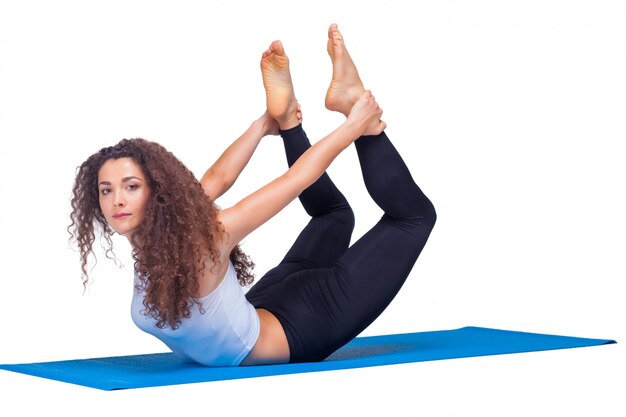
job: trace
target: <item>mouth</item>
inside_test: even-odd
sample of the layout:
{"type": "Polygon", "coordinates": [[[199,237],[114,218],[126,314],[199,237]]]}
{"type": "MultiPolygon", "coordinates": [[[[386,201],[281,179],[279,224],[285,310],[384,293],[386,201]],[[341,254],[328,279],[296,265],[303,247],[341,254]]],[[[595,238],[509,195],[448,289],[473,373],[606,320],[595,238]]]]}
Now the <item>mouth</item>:
{"type": "Polygon", "coordinates": [[[131,215],[132,214],[126,213],[120,213],[112,216],[113,218],[118,219],[122,219],[127,217],[131,215]]]}

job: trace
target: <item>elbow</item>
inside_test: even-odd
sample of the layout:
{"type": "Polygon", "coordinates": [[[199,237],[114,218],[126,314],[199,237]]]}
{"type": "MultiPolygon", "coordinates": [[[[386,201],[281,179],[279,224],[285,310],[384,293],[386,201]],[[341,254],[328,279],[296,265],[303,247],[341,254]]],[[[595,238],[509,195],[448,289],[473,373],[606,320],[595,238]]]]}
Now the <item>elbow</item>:
{"type": "Polygon", "coordinates": [[[221,173],[211,169],[206,172],[200,181],[200,184],[204,192],[210,199],[215,200],[225,192],[226,192],[229,186],[224,175],[221,173]]]}

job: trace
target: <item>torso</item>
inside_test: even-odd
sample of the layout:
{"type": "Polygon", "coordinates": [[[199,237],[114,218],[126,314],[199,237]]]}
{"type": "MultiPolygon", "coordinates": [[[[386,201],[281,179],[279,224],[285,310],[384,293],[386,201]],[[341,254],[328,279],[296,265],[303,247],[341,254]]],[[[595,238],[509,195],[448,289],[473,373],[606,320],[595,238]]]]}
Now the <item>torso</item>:
{"type": "Polygon", "coordinates": [[[242,361],[241,365],[256,365],[272,363],[288,363],[290,356],[290,350],[284,330],[277,318],[270,312],[264,309],[256,309],[260,320],[260,333],[255,345],[246,358],[242,361]]]}
{"type": "MultiPolygon", "coordinates": [[[[253,348],[240,365],[256,365],[272,363],[285,363],[289,361],[290,355],[289,347],[283,327],[277,318],[270,311],[263,309],[256,309],[260,322],[260,334],[253,348]]],[[[218,271],[214,264],[208,262],[202,274],[200,275],[198,297],[202,297],[212,292],[223,280],[228,268],[229,258],[224,256],[220,261],[221,266],[218,271]]]]}
{"type": "Polygon", "coordinates": [[[219,269],[215,267],[217,265],[209,261],[199,276],[199,288],[196,297],[201,298],[207,295],[217,288],[224,278],[228,269],[229,259],[225,258],[220,260],[219,269]]]}

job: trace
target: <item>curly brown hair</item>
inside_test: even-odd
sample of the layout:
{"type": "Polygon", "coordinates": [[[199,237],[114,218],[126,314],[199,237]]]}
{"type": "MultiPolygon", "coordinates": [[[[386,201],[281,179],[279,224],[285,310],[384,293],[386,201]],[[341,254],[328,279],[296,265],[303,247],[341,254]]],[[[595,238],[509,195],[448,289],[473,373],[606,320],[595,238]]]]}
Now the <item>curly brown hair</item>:
{"type": "MultiPolygon", "coordinates": [[[[204,192],[200,183],[178,158],[159,144],[139,138],[122,140],[114,146],[104,148],[91,156],[78,168],[73,190],[71,221],[68,231],[80,250],[83,285],[88,283],[87,260],[90,253],[95,256],[92,249],[97,229],[107,242],[106,255],[112,254],[112,230],[106,221],[99,204],[98,175],[101,167],[107,160],[128,157],[133,159],[140,167],[146,178],[150,193],[145,209],[145,219],[135,230],[130,240],[133,251],[135,273],[141,278],[136,290],[145,290],[144,305],[146,315],[155,319],[159,328],[168,326],[175,330],[184,318],[190,318],[190,310],[194,303],[200,304],[195,297],[199,288],[199,276],[205,265],[208,256],[215,265],[219,264],[220,253],[216,248],[216,243],[224,234],[223,226],[217,219],[218,208],[204,192]]],[[[254,264],[238,245],[230,254],[230,259],[234,266],[241,286],[250,285],[254,279],[252,272],[254,264]]]]}

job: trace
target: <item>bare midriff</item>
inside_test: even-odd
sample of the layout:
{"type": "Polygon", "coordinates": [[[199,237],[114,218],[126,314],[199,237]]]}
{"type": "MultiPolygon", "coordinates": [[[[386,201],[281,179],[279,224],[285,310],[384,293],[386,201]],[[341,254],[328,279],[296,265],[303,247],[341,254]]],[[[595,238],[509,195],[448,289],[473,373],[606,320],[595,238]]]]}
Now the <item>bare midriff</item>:
{"type": "Polygon", "coordinates": [[[256,310],[258,314],[260,322],[260,333],[255,345],[246,358],[242,361],[241,365],[255,365],[285,363],[289,362],[290,352],[288,342],[283,328],[280,322],[272,313],[267,310],[260,308],[256,310]]]}

